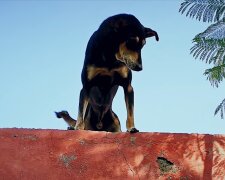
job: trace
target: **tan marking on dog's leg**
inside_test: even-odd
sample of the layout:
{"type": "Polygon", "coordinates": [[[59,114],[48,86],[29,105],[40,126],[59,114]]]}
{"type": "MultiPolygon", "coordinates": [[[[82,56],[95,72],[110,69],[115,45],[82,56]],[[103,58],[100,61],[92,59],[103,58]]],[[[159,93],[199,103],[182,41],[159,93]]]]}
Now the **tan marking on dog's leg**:
{"type": "Polygon", "coordinates": [[[75,120],[71,117],[69,115],[67,116],[62,116],[62,117],[65,121],[70,127],[75,128],[76,122],[76,120],[75,120]]]}
{"type": "Polygon", "coordinates": [[[87,100],[85,100],[83,110],[83,121],[85,118],[85,116],[87,108],[89,101],[87,100]]]}
{"type": "Polygon", "coordinates": [[[63,118],[64,121],[68,124],[70,129],[74,129],[74,128],[76,124],[76,120],[71,117],[67,111],[63,111],[59,112],[55,112],[58,119],[59,118],[63,118]]]}
{"type": "Polygon", "coordinates": [[[113,112],[112,111],[112,115],[114,123],[113,126],[115,127],[113,127],[111,132],[121,132],[121,127],[119,119],[115,113],[113,112]]]}
{"type": "Polygon", "coordinates": [[[78,116],[77,121],[75,128],[75,130],[84,130],[85,126],[84,127],[84,122],[82,118],[82,116],[79,112],[78,116]]]}
{"type": "Polygon", "coordinates": [[[90,122],[91,114],[89,106],[86,110],[85,114],[86,114],[84,118],[85,126],[84,130],[94,130],[94,129],[91,124],[90,122]]]}
{"type": "Polygon", "coordinates": [[[79,124],[77,123],[75,127],[76,130],[84,130],[85,128],[85,115],[88,104],[88,100],[85,99],[84,101],[82,113],[79,113],[78,117],[80,121],[78,121],[78,120],[77,118],[77,122],[80,122],[79,124]]]}
{"type": "Polygon", "coordinates": [[[136,127],[134,125],[134,121],[133,108],[129,110],[128,110],[127,114],[128,113],[126,124],[126,127],[129,132],[132,128],[136,127]]]}
{"type": "Polygon", "coordinates": [[[86,110],[88,104],[88,100],[87,97],[86,92],[82,89],[80,93],[79,107],[78,112],[77,122],[75,128],[77,130],[84,130],[85,128],[85,123],[84,118],[86,110]]]}
{"type": "Polygon", "coordinates": [[[127,111],[127,119],[126,124],[127,130],[130,132],[134,127],[135,129],[134,120],[134,112],[133,114],[134,108],[134,94],[133,89],[131,85],[128,86],[124,88],[125,98],[126,105],[127,111]]]}

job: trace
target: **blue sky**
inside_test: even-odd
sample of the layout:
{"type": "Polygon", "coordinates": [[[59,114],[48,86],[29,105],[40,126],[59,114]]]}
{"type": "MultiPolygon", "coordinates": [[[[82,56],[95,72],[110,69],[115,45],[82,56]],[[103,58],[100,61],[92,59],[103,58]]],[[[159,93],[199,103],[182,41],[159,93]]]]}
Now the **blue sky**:
{"type": "MultiPolygon", "coordinates": [[[[75,119],[77,116],[79,93],[81,86],[80,74],[82,69],[86,45],[91,35],[105,18],[120,13],[129,13],[135,15],[144,26],[152,28],[158,32],[161,41],[157,42],[153,38],[149,39],[142,52],[144,71],[133,73],[133,85],[135,93],[135,125],[141,132],[171,132],[194,133],[225,133],[225,121],[213,115],[215,109],[225,96],[224,89],[224,83],[220,84],[219,88],[213,88],[203,75],[204,70],[211,66],[193,58],[188,52],[192,45],[192,40],[195,35],[205,30],[208,25],[186,17],[178,12],[181,1],[175,0],[145,0],[141,1],[125,0],[90,1],[86,0],[62,1],[58,0],[38,1],[15,1],[0,1],[0,80],[1,84],[0,91],[0,127],[13,127],[53,129],[66,129],[67,125],[61,120],[55,117],[54,111],[67,110],[75,119]]],[[[114,101],[113,108],[120,119],[123,132],[125,129],[126,111],[122,88],[120,88],[114,101]]]]}

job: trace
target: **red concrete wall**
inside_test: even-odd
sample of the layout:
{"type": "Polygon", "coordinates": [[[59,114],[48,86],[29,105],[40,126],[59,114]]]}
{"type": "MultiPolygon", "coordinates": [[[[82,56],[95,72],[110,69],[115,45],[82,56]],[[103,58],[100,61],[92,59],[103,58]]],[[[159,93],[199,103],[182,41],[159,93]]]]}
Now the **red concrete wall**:
{"type": "Polygon", "coordinates": [[[0,179],[7,180],[53,180],[76,179],[82,180],[121,179],[139,179],[143,180],[166,179],[195,180],[199,179],[208,180],[212,179],[219,180],[225,179],[225,136],[221,135],[180,134],[154,133],[139,133],[135,134],[123,133],[114,133],[83,131],[42,130],[26,129],[0,129],[0,179]]]}

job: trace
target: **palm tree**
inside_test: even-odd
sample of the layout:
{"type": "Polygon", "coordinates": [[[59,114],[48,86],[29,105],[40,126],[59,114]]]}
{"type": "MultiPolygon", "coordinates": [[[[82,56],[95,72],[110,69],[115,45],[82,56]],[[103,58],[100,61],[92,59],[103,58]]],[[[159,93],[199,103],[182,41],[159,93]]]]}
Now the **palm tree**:
{"type": "MultiPolygon", "coordinates": [[[[200,21],[213,23],[205,31],[195,36],[193,40],[194,45],[191,49],[191,53],[194,57],[206,62],[206,63],[213,64],[213,67],[205,70],[204,75],[206,75],[212,86],[218,87],[219,83],[225,78],[225,0],[184,0],[180,7],[179,11],[182,14],[186,12],[186,16],[193,18],[195,18],[200,21]]],[[[225,108],[225,98],[216,109],[214,114],[220,113],[221,118],[224,118],[225,108]]]]}

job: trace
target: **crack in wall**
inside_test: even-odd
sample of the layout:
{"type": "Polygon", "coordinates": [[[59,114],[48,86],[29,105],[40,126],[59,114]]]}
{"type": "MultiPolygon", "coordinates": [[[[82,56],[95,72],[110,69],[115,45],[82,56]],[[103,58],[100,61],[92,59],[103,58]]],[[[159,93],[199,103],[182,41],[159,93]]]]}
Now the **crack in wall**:
{"type": "MultiPolygon", "coordinates": [[[[122,157],[123,157],[124,161],[128,168],[128,169],[132,174],[132,175],[134,179],[136,174],[138,178],[140,180],[140,177],[138,171],[135,171],[132,167],[128,160],[127,159],[127,158],[123,152],[120,148],[120,146],[122,143],[123,142],[119,139],[115,137],[109,137],[108,135],[109,133],[107,131],[105,138],[107,139],[109,139],[113,140],[113,143],[117,144],[117,150],[122,157]]],[[[136,137],[131,137],[130,140],[131,144],[134,145],[135,145],[135,143],[136,137]]]]}
{"type": "Polygon", "coordinates": [[[134,171],[127,160],[126,156],[124,154],[120,149],[120,147],[119,149],[120,144],[118,144],[117,149],[118,151],[122,156],[130,172],[131,171],[133,175],[133,178],[135,176],[135,172],[134,171]]]}
{"type": "Polygon", "coordinates": [[[118,146],[117,147],[118,152],[121,154],[129,170],[132,174],[133,178],[135,177],[135,174],[137,174],[139,180],[140,180],[139,174],[135,172],[136,171],[132,168],[125,155],[120,149],[119,146],[120,148],[120,143],[117,143],[118,146]]]}

